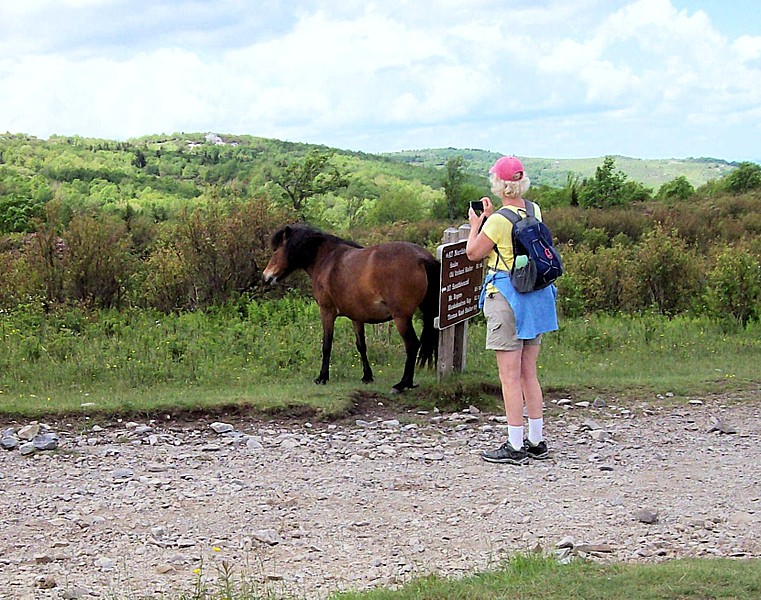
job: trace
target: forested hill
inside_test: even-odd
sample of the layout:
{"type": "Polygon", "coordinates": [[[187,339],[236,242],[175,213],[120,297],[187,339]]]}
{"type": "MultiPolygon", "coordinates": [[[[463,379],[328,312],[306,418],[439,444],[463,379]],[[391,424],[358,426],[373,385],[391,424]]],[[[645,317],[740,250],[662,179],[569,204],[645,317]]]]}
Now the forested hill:
{"type": "MultiPolygon", "coordinates": [[[[729,174],[737,164],[714,158],[656,159],[642,159],[620,156],[614,156],[617,168],[631,179],[648,187],[657,189],[663,184],[683,175],[693,186],[697,187],[712,179],[717,179],[729,174]]],[[[406,151],[384,154],[390,158],[410,164],[428,167],[443,167],[449,159],[463,157],[465,171],[475,175],[483,175],[500,155],[494,152],[472,149],[441,148],[406,151]]],[[[565,186],[569,172],[582,178],[593,177],[597,168],[603,161],[603,157],[595,158],[566,159],[521,157],[525,167],[534,183],[555,187],[565,186]]]]}
{"type": "MultiPolygon", "coordinates": [[[[467,200],[489,193],[487,172],[499,154],[480,150],[435,149],[385,154],[372,154],[250,136],[221,135],[210,133],[155,135],[121,141],[55,135],[45,141],[26,134],[0,134],[0,234],[35,231],[35,221],[53,215],[65,224],[73,214],[100,209],[129,216],[136,211],[158,222],[171,219],[187,208],[220,198],[236,199],[266,196],[296,212],[300,217],[333,230],[346,231],[361,224],[372,225],[422,219],[450,219],[467,214],[467,200]]],[[[572,203],[574,194],[580,195],[582,205],[597,206],[620,204],[649,198],[666,183],[678,186],[667,193],[685,197],[710,180],[721,180],[738,166],[715,159],[641,160],[622,157],[603,157],[596,159],[563,160],[548,158],[523,158],[533,183],[533,198],[547,207],[572,203]],[[622,189],[611,198],[600,198],[591,181],[598,176],[622,189]]]]}
{"type": "MultiPolygon", "coordinates": [[[[34,157],[33,164],[50,169],[52,165],[68,168],[76,166],[84,169],[136,165],[145,176],[158,175],[190,180],[201,174],[211,183],[237,178],[247,179],[253,183],[264,183],[272,167],[306,155],[311,151],[327,152],[346,157],[344,164],[359,172],[366,171],[368,175],[382,173],[408,180],[416,180],[435,189],[441,185],[441,170],[451,158],[462,157],[464,173],[483,178],[500,154],[486,150],[447,148],[414,150],[380,154],[372,154],[253,136],[175,133],[170,135],[153,135],[122,141],[54,135],[48,141],[21,134],[0,134],[0,166],[20,159],[29,166],[27,159],[34,157]]],[[[719,179],[733,170],[737,164],[714,158],[646,159],[615,156],[616,167],[631,180],[655,189],[681,175],[696,187],[712,179],[719,179]]],[[[563,188],[570,174],[583,178],[594,176],[596,168],[602,164],[604,157],[575,159],[521,157],[535,184],[563,188]]]]}

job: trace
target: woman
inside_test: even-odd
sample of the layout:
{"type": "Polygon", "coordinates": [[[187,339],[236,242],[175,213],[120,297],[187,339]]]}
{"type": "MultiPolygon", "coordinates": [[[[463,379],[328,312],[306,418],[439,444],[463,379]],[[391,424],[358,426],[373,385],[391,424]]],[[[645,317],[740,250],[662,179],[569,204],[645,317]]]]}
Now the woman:
{"type": "MultiPolygon", "coordinates": [[[[537,374],[537,365],[542,333],[558,329],[555,305],[556,291],[553,285],[537,291],[519,294],[510,283],[509,273],[515,260],[512,241],[512,222],[496,212],[490,198],[483,197],[484,211],[479,215],[470,207],[469,214],[470,232],[466,247],[467,258],[474,261],[486,260],[487,273],[481,299],[487,326],[486,348],[495,350],[508,426],[508,440],[497,449],[483,452],[481,456],[484,460],[497,463],[524,464],[531,458],[542,460],[549,457],[543,430],[543,397],[537,374]],[[528,436],[524,439],[523,403],[528,413],[528,436]]],[[[489,171],[492,192],[501,198],[502,204],[522,217],[526,215],[526,202],[521,196],[528,190],[530,182],[519,159],[513,156],[499,158],[489,171]]],[[[535,204],[535,217],[541,221],[541,212],[535,204]]]]}

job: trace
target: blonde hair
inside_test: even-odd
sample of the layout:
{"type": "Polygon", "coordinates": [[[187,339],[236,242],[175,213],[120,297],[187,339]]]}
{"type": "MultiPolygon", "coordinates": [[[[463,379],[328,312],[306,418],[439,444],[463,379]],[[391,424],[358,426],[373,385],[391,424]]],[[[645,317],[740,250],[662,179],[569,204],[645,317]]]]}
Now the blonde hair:
{"type": "Polygon", "coordinates": [[[515,181],[506,181],[501,179],[493,173],[490,175],[491,191],[493,193],[501,198],[519,198],[530,188],[530,179],[524,173],[522,179],[515,181]]]}

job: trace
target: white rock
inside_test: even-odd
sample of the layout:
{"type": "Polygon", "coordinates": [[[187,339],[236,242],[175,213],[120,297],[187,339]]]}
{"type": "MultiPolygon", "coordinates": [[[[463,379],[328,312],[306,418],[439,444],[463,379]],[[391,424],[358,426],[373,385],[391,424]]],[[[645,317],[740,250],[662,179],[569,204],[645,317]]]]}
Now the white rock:
{"type": "Polygon", "coordinates": [[[216,432],[216,433],[221,434],[228,433],[234,431],[233,425],[227,423],[219,422],[215,422],[210,425],[210,428],[216,432]]]}
{"type": "Polygon", "coordinates": [[[40,425],[35,423],[23,427],[17,432],[17,437],[23,440],[30,441],[39,434],[40,430],[40,425]]]}

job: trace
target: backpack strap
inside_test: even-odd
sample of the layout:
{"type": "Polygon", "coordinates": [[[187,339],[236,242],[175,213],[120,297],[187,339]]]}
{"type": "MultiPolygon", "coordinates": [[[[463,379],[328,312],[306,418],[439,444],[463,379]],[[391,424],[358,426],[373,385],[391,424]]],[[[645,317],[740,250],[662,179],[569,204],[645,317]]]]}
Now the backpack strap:
{"type": "MultiPolygon", "coordinates": [[[[506,207],[502,207],[496,212],[509,220],[514,225],[523,218],[522,216],[515,211],[513,211],[506,207]]],[[[536,205],[532,202],[524,199],[525,205],[525,209],[526,215],[531,217],[535,217],[536,213],[535,209],[536,205]]]]}
{"type": "MultiPolygon", "coordinates": [[[[511,210],[505,206],[504,206],[495,212],[507,219],[515,226],[523,217],[515,211],[511,210]]],[[[525,211],[527,216],[535,217],[535,203],[524,199],[525,205],[525,211]]],[[[499,261],[500,260],[508,267],[507,263],[502,256],[496,244],[495,243],[494,248],[499,261]]],[[[513,243],[513,255],[515,255],[515,251],[514,242],[513,243]]]]}

